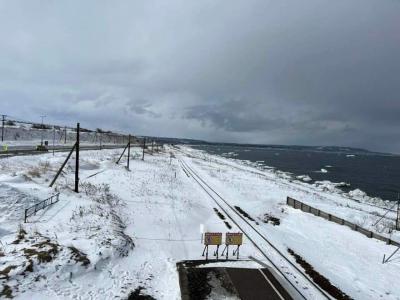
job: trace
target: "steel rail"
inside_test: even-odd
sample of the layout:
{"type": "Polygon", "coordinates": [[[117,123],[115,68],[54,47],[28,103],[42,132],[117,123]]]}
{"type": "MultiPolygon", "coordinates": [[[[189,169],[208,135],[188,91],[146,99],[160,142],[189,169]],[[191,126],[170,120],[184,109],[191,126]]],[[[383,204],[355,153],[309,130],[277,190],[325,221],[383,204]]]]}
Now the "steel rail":
{"type": "Polygon", "coordinates": [[[283,272],[268,256],[261,248],[249,235],[238,222],[234,220],[224,207],[215,199],[207,189],[207,188],[219,198],[243,221],[249,226],[273,249],[292,267],[299,273],[315,288],[327,299],[331,299],[331,296],[330,296],[306,275],[295,265],[278,249],[267,239],[247,220],[241,215],[222,197],[201,178],[191,167],[186,164],[183,160],[179,159],[181,163],[192,176],[192,177],[199,185],[214,201],[218,206],[228,217],[244,234],[257,249],[274,267],[293,288],[301,295],[303,299],[307,299],[296,286],[283,272]],[[204,185],[207,187],[205,189],[204,185]]]}

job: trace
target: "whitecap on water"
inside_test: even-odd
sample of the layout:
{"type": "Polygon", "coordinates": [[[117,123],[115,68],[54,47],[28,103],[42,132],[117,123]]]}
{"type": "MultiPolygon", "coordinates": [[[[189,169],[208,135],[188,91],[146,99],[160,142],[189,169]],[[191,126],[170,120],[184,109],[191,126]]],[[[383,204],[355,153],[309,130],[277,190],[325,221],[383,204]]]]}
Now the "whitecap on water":
{"type": "Polygon", "coordinates": [[[300,176],[296,176],[296,178],[301,180],[305,182],[313,181],[312,180],[312,178],[310,176],[306,175],[298,175],[300,176]]]}

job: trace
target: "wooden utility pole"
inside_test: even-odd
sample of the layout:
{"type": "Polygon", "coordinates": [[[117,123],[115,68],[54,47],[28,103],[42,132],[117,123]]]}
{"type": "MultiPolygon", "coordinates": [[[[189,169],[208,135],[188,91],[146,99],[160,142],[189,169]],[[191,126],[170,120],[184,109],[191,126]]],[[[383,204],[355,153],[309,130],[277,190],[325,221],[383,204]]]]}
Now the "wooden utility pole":
{"type": "Polygon", "coordinates": [[[76,156],[75,173],[75,190],[73,190],[77,193],[79,193],[79,155],[80,141],[79,137],[80,133],[80,123],[77,123],[76,136],[76,144],[75,148],[76,152],[76,156]]]}
{"type": "Polygon", "coordinates": [[[397,206],[397,211],[396,226],[396,230],[399,230],[400,226],[399,227],[400,213],[400,196],[398,193],[397,206]]]}
{"type": "Polygon", "coordinates": [[[127,168],[129,171],[130,157],[130,153],[131,139],[131,135],[129,135],[128,146],[128,155],[127,164],[127,168]]]}
{"type": "Polygon", "coordinates": [[[2,115],[2,130],[1,139],[3,143],[4,140],[4,131],[5,121],[6,115],[2,115]]]}
{"type": "Polygon", "coordinates": [[[145,149],[146,143],[146,138],[144,138],[143,141],[143,149],[142,160],[144,160],[145,149]]]}
{"type": "Polygon", "coordinates": [[[40,116],[41,118],[41,146],[43,146],[43,139],[44,139],[43,137],[44,125],[43,121],[46,116],[44,115],[40,116]]]}

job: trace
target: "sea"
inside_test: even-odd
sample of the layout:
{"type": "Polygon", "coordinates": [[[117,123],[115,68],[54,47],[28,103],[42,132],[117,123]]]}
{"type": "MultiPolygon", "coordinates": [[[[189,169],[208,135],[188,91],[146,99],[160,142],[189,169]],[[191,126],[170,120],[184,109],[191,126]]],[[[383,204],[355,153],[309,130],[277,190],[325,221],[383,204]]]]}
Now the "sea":
{"type": "Polygon", "coordinates": [[[396,201],[400,192],[400,155],[371,152],[366,150],[340,147],[318,147],[284,146],[241,145],[235,144],[202,144],[198,145],[191,145],[193,148],[206,151],[208,153],[239,160],[244,160],[256,163],[261,167],[271,167],[277,170],[290,173],[294,177],[304,175],[308,175],[311,179],[308,183],[312,184],[318,181],[328,181],[336,183],[347,183],[340,188],[347,192],[355,189],[359,189],[365,192],[371,197],[378,197],[384,200],[396,201]]]}

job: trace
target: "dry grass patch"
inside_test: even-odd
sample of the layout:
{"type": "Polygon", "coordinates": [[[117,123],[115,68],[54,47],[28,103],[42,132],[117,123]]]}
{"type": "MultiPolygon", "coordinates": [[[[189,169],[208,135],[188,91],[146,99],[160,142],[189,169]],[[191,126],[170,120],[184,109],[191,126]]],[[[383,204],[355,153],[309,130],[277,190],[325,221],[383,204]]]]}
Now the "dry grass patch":
{"type": "Polygon", "coordinates": [[[9,266],[8,266],[2,270],[0,270],[0,279],[9,279],[9,275],[10,271],[16,268],[16,266],[15,265],[11,265],[9,266]]]}
{"type": "Polygon", "coordinates": [[[32,248],[27,248],[23,249],[24,254],[27,259],[37,258],[35,259],[37,259],[39,263],[44,263],[52,261],[59,251],[59,245],[55,243],[50,242],[48,239],[44,241],[37,244],[32,245],[32,248]]]}
{"type": "Polygon", "coordinates": [[[7,285],[3,285],[3,289],[0,294],[0,297],[9,298],[13,298],[12,291],[12,289],[7,285]]]}
{"type": "Polygon", "coordinates": [[[75,262],[79,262],[83,265],[81,266],[86,266],[90,264],[90,260],[87,257],[87,255],[76,248],[72,246],[68,247],[68,248],[71,252],[71,258],[75,260],[75,262]]]}

